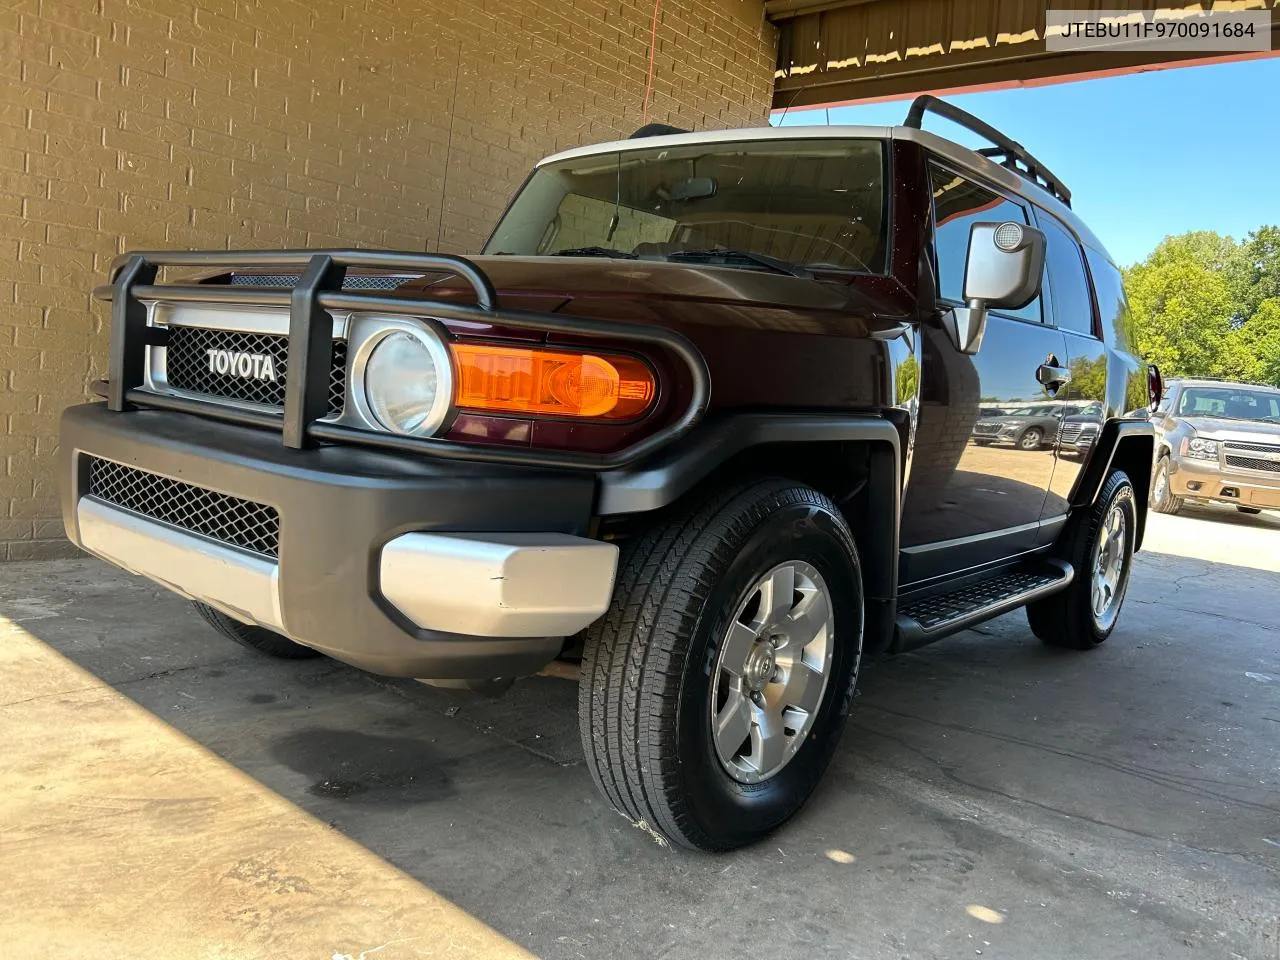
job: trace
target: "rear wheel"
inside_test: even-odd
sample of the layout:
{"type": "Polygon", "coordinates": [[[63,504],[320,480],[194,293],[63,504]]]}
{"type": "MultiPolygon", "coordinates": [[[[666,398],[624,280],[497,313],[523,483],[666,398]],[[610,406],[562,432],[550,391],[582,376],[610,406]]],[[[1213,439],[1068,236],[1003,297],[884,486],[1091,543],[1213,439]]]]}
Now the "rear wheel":
{"type": "Polygon", "coordinates": [[[1128,586],[1135,542],[1137,516],[1134,488],[1124,471],[1115,471],[1108,478],[1094,506],[1073,516],[1064,535],[1063,556],[1074,568],[1076,576],[1068,588],[1027,606],[1028,622],[1034,634],[1048,645],[1074,649],[1091,649],[1106,640],[1114,629],[1128,586]]]}
{"type": "Polygon", "coordinates": [[[860,569],[853,539],[835,505],[818,491],[783,480],[762,480],[720,493],[625,544],[612,608],[586,633],[580,690],[580,722],[587,763],[601,792],[628,819],[662,839],[693,848],[724,851],[759,839],[794,814],[813,790],[832,756],[852,701],[863,641],[863,605],[860,569]]]}
{"type": "Polygon", "coordinates": [[[1170,465],[1168,455],[1161,457],[1157,464],[1153,479],[1150,500],[1150,508],[1159,513],[1172,515],[1178,513],[1184,505],[1184,498],[1172,494],[1169,472],[1170,465]]]}
{"type": "Polygon", "coordinates": [[[196,609],[208,624],[225,637],[272,657],[283,659],[308,659],[323,656],[319,651],[295,642],[266,628],[247,625],[203,603],[194,602],[196,609]]]}

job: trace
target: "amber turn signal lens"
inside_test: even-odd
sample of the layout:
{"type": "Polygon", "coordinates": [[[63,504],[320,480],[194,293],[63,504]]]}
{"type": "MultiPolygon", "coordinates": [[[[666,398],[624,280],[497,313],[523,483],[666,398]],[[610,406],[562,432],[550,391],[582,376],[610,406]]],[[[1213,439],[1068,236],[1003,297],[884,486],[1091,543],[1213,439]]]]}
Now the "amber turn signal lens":
{"type": "Polygon", "coordinates": [[[618,420],[630,420],[645,412],[657,392],[654,374],[643,362],[626,356],[590,354],[456,342],[450,344],[456,368],[455,404],[462,409],[506,413],[618,420]]]}

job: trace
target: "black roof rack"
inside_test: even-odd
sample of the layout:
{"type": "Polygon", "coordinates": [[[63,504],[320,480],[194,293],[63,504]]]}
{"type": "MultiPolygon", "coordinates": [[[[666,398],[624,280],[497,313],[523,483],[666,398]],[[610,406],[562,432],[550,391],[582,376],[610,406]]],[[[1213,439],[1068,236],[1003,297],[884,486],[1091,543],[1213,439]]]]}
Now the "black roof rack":
{"type": "Polygon", "coordinates": [[[992,142],[992,146],[975,151],[1040,186],[1067,206],[1071,206],[1071,194],[1065,185],[1018,143],[975,116],[932,95],[921,95],[913,100],[904,123],[906,127],[921,129],[926,110],[958,124],[992,142]]]}

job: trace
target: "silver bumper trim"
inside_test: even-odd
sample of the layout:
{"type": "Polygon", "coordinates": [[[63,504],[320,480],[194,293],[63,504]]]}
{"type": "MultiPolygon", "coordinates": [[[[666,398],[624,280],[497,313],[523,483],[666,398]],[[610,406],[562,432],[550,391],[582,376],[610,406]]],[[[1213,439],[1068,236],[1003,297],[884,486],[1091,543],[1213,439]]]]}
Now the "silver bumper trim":
{"type": "Polygon", "coordinates": [[[603,615],[611,600],[619,549],[613,544],[557,533],[409,533],[393,539],[382,550],[379,566],[381,592],[396,608],[421,628],[475,636],[500,637],[556,637],[572,635],[603,615]]]}
{"type": "MultiPolygon", "coordinates": [[[[556,533],[409,533],[393,539],[382,550],[379,562],[380,591],[389,602],[421,629],[480,637],[513,638],[569,636],[603,615],[611,600],[619,549],[612,544],[556,533]]],[[[188,598],[209,604],[233,617],[287,635],[281,601],[279,564],[211,541],[124,510],[90,496],[82,496],[76,508],[80,545],[90,552],[129,571],[148,578],[188,598]]]]}
{"type": "Polygon", "coordinates": [[[280,598],[278,565],[126,511],[86,495],[77,502],[77,522],[82,548],[135,574],[145,576],[186,597],[206,603],[242,621],[285,633],[280,598]]]}

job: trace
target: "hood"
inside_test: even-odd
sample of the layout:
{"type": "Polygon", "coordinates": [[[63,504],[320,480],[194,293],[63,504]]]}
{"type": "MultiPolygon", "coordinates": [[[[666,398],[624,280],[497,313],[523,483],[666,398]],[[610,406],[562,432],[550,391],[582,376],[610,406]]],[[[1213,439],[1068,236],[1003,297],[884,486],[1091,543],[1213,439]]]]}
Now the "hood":
{"type": "Polygon", "coordinates": [[[1183,416],[1178,418],[1194,429],[1196,435],[1207,439],[1224,440],[1239,440],[1249,442],[1269,442],[1280,445],[1280,423],[1272,422],[1239,420],[1219,417],[1199,416],[1183,416]]]}
{"type": "MultiPolygon", "coordinates": [[[[667,326],[686,323],[802,333],[863,337],[892,332],[899,324],[917,318],[914,297],[891,277],[826,274],[804,279],[774,272],[724,266],[582,257],[475,256],[470,258],[488,277],[498,293],[498,309],[557,312],[667,326]]],[[[442,271],[406,276],[392,294],[475,303],[475,293],[465,279],[442,271]]],[[[294,278],[281,276],[280,269],[247,269],[233,271],[238,277],[270,276],[272,286],[294,278]]],[[[380,271],[352,268],[344,289],[359,289],[361,276],[387,276],[380,271]]],[[[226,276],[226,271],[204,277],[226,276]]]]}
{"type": "Polygon", "coordinates": [[[1052,420],[1059,419],[1052,414],[1006,414],[998,416],[981,418],[978,423],[987,423],[1016,424],[1034,421],[1052,420]]]}
{"type": "MultiPolygon", "coordinates": [[[[487,274],[499,294],[499,307],[563,312],[662,323],[664,305],[682,305],[674,310],[681,315],[701,306],[700,322],[829,334],[869,333],[878,328],[887,329],[914,317],[915,301],[896,281],[886,277],[799,278],[767,271],[719,266],[601,258],[481,256],[470,258],[487,274]]],[[[470,286],[458,276],[435,274],[402,284],[397,292],[413,295],[475,301],[470,286]]]]}

